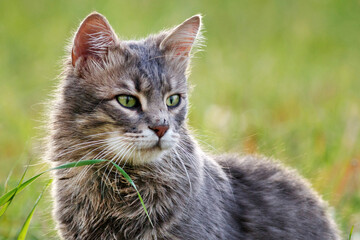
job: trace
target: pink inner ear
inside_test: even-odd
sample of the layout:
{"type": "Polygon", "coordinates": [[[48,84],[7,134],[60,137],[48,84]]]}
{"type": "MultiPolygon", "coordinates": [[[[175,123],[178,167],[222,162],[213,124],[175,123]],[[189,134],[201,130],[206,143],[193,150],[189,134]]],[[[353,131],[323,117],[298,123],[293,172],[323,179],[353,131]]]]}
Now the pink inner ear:
{"type": "Polygon", "coordinates": [[[178,43],[174,45],[176,55],[181,55],[188,56],[191,50],[192,46],[193,42],[194,44],[195,36],[194,38],[188,37],[190,38],[184,38],[182,42],[178,42],[178,43]]]}
{"type": "Polygon", "coordinates": [[[194,43],[200,28],[200,16],[194,16],[183,23],[174,29],[174,31],[161,43],[160,47],[166,49],[168,49],[174,51],[174,54],[178,56],[189,56],[189,54],[194,43]]]}
{"type": "Polygon", "coordinates": [[[86,18],[82,23],[75,37],[72,52],[72,64],[74,67],[78,58],[82,56],[85,57],[92,56],[96,58],[100,57],[100,55],[106,53],[108,47],[116,41],[116,37],[105,17],[97,13],[93,13],[86,18]]]}

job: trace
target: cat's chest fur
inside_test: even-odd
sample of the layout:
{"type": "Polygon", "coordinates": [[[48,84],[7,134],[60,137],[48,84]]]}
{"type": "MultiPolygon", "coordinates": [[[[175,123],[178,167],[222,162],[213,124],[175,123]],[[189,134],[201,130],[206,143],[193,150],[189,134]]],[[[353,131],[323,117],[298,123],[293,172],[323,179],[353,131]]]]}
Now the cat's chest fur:
{"type": "MultiPolygon", "coordinates": [[[[234,203],[229,200],[234,197],[231,192],[231,187],[221,168],[211,160],[204,163],[201,157],[197,156],[198,162],[186,158],[180,159],[176,156],[168,156],[171,160],[164,164],[145,166],[134,168],[127,168],[126,172],[132,177],[148,209],[154,226],[152,226],[143,209],[134,188],[121,176],[115,171],[110,172],[105,176],[102,171],[90,171],[79,178],[70,171],[58,172],[56,191],[61,192],[63,197],[57,206],[69,212],[61,212],[58,221],[65,223],[70,218],[72,231],[77,233],[74,239],[201,239],[205,236],[209,239],[237,239],[235,232],[230,235],[232,229],[237,227],[227,207],[234,203]],[[180,161],[184,164],[173,164],[180,161]]],[[[66,235],[66,239],[71,239],[71,235],[66,235]]],[[[190,153],[195,157],[195,153],[190,153]]]]}

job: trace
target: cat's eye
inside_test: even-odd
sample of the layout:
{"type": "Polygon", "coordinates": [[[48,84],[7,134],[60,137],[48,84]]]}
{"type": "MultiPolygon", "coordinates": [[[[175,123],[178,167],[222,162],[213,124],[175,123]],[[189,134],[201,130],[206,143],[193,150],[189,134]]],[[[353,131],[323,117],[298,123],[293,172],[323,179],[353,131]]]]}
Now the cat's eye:
{"type": "Polygon", "coordinates": [[[167,98],[166,103],[167,106],[170,107],[175,107],[179,105],[180,101],[180,95],[178,94],[174,94],[176,95],[171,95],[171,96],[167,98]]]}
{"type": "Polygon", "coordinates": [[[134,97],[130,95],[121,95],[117,96],[117,99],[121,106],[122,105],[124,107],[129,108],[133,108],[137,106],[138,105],[138,101],[137,98],[134,97]]]}

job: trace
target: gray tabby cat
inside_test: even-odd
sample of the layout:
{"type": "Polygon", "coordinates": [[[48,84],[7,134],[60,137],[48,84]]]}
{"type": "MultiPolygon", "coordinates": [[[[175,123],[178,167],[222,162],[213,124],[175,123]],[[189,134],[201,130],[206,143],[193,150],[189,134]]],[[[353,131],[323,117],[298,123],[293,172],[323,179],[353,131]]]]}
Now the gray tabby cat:
{"type": "Polygon", "coordinates": [[[209,156],[202,151],[187,129],[186,120],[188,100],[187,76],[191,49],[200,37],[201,17],[197,14],[174,28],[138,41],[119,40],[104,16],[93,12],[81,24],[74,38],[70,57],[66,60],[64,74],[51,109],[50,139],[46,158],[55,166],[65,163],[91,159],[108,159],[121,165],[134,181],[147,207],[154,227],[150,224],[134,189],[111,164],[100,164],[56,171],[54,178],[53,193],[55,201],[54,214],[59,232],[63,239],[191,239],[195,240],[208,239],[339,239],[337,227],[327,213],[326,205],[305,180],[294,171],[286,168],[266,158],[251,156],[209,156]]]}

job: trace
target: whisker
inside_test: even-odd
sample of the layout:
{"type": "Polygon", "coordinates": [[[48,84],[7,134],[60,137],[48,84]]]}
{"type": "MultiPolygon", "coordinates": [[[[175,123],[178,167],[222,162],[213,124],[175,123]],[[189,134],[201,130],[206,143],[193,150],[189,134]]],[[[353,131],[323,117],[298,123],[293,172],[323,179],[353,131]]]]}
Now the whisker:
{"type": "MultiPolygon", "coordinates": [[[[63,155],[73,152],[69,150],[71,150],[75,149],[74,151],[83,149],[87,147],[93,146],[98,144],[106,142],[110,139],[118,139],[131,140],[127,137],[121,136],[116,136],[114,137],[113,137],[105,139],[96,140],[84,142],[79,143],[71,146],[72,147],[67,148],[63,151],[56,155],[55,158],[65,156],[63,155]],[[79,148],[77,147],[82,146],[85,145],[84,147],[79,148]]],[[[112,133],[114,132],[104,132],[106,133],[102,133],[90,135],[88,136],[103,135],[112,133]]]]}
{"type": "Polygon", "coordinates": [[[190,191],[190,195],[192,195],[192,186],[190,178],[187,170],[183,161],[176,150],[174,148],[174,152],[181,164],[186,174],[189,184],[190,191]]]}
{"type": "Polygon", "coordinates": [[[106,142],[106,140],[97,140],[99,141],[94,141],[84,142],[74,145],[66,149],[55,156],[55,158],[61,157],[65,155],[73,152],[79,150],[89,147],[106,142]],[[77,147],[82,146],[84,147],[82,147],[79,148],[77,147]],[[86,145],[84,146],[82,145],[86,145]]]}

